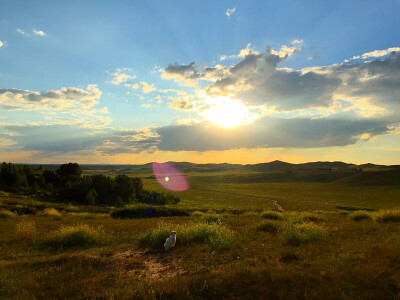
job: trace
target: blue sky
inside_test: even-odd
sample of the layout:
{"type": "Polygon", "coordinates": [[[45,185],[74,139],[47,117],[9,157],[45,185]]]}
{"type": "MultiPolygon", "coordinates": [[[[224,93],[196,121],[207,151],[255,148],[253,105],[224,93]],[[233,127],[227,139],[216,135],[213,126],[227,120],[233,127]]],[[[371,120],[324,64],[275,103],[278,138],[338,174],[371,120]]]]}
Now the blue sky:
{"type": "Polygon", "coordinates": [[[399,131],[400,62],[400,1],[241,1],[0,1],[0,152],[4,160],[20,162],[61,162],[74,159],[80,162],[103,163],[144,163],[149,161],[186,160],[197,162],[231,162],[250,163],[280,159],[296,162],[314,160],[342,160],[357,162],[395,163],[400,149],[399,131]]]}

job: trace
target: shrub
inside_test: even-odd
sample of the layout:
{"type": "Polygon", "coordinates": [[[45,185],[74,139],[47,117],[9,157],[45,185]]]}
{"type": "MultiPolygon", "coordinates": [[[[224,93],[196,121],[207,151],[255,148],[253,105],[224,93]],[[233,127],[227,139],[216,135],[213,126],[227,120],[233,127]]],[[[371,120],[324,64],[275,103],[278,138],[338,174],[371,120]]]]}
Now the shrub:
{"type": "Polygon", "coordinates": [[[97,216],[96,215],[92,213],[83,212],[81,213],[77,213],[76,216],[77,216],[84,219],[93,219],[97,216]]]}
{"type": "Polygon", "coordinates": [[[32,221],[24,221],[26,220],[23,221],[16,224],[16,233],[22,237],[28,239],[29,239],[33,238],[36,233],[36,226],[34,222],[32,221]]]}
{"type": "Polygon", "coordinates": [[[80,225],[63,227],[50,233],[40,245],[41,248],[45,248],[55,250],[66,249],[80,247],[90,246],[99,243],[105,239],[105,235],[101,227],[91,227],[85,224],[78,224],[80,225]]]}
{"type": "Polygon", "coordinates": [[[203,223],[193,223],[182,225],[167,224],[162,222],[156,227],[150,229],[143,233],[138,243],[143,247],[149,246],[147,247],[157,248],[162,247],[166,239],[170,236],[170,232],[174,229],[177,233],[177,245],[186,246],[197,244],[205,244],[214,250],[220,250],[228,248],[234,242],[234,233],[226,227],[216,223],[211,224],[203,223]]]}
{"type": "Polygon", "coordinates": [[[390,210],[381,210],[377,212],[374,213],[374,216],[376,221],[381,223],[396,222],[400,222],[400,210],[398,209],[392,209],[390,210]]]}
{"type": "Polygon", "coordinates": [[[350,214],[349,217],[350,220],[355,221],[367,220],[371,220],[371,216],[370,213],[362,211],[357,211],[355,212],[350,214]]]}
{"type": "Polygon", "coordinates": [[[293,246],[299,246],[300,244],[311,243],[327,240],[329,234],[327,230],[314,224],[308,223],[304,223],[302,224],[289,224],[281,231],[280,236],[283,241],[288,245],[293,246]]]}
{"type": "Polygon", "coordinates": [[[15,217],[16,215],[16,214],[8,210],[2,209],[0,209],[0,218],[2,218],[15,217]]]}
{"type": "Polygon", "coordinates": [[[265,219],[274,220],[280,220],[282,219],[282,215],[280,213],[272,211],[264,211],[261,213],[261,217],[265,219]]]}
{"type": "Polygon", "coordinates": [[[41,214],[42,216],[46,216],[51,217],[58,219],[61,218],[61,214],[57,209],[53,208],[45,208],[41,214]]]}
{"type": "Polygon", "coordinates": [[[266,220],[258,224],[257,229],[257,231],[261,231],[269,233],[277,233],[280,228],[280,226],[274,221],[268,220],[266,220]]]}
{"type": "Polygon", "coordinates": [[[114,210],[110,215],[114,218],[126,218],[130,219],[141,218],[152,218],[168,216],[189,216],[190,214],[186,211],[178,209],[174,209],[165,207],[156,207],[148,206],[146,207],[126,207],[114,210]]]}

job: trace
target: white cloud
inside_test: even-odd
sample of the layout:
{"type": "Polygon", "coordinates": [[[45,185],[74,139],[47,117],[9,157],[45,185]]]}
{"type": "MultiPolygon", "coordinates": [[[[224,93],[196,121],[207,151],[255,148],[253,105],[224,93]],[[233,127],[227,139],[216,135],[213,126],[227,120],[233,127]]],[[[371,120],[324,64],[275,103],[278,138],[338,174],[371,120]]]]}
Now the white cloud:
{"type": "Polygon", "coordinates": [[[18,28],[19,29],[16,29],[17,32],[24,36],[27,34],[22,30],[18,28]]]}
{"type": "Polygon", "coordinates": [[[96,104],[102,93],[97,87],[97,85],[91,84],[93,85],[88,85],[86,90],[74,87],[66,88],[66,87],[56,90],[48,90],[39,92],[26,90],[14,89],[0,89],[0,107],[7,110],[59,110],[72,111],[76,110],[83,111],[88,111],[96,104]]]}
{"type": "Polygon", "coordinates": [[[380,57],[385,56],[391,53],[392,52],[398,52],[400,51],[400,47],[393,47],[385,50],[375,50],[371,52],[365,53],[361,55],[353,56],[352,58],[353,60],[358,59],[363,59],[380,57]]]}
{"type": "Polygon", "coordinates": [[[143,81],[139,83],[141,84],[136,83],[132,84],[125,84],[126,87],[129,87],[133,89],[141,89],[143,93],[149,93],[156,90],[156,87],[155,89],[154,84],[149,85],[149,84],[143,81]]]}
{"type": "Polygon", "coordinates": [[[46,34],[44,31],[40,30],[33,29],[32,32],[36,35],[41,36],[45,36],[46,34]]]}
{"type": "Polygon", "coordinates": [[[236,8],[235,7],[230,9],[228,8],[227,10],[225,14],[226,14],[229,19],[230,17],[234,12],[235,14],[236,8]]]}
{"type": "Polygon", "coordinates": [[[108,114],[109,112],[108,108],[105,106],[99,109],[100,114],[101,113],[104,114],[108,114]]]}
{"type": "Polygon", "coordinates": [[[130,75],[124,72],[128,71],[132,71],[131,70],[130,68],[118,68],[115,73],[110,73],[113,75],[113,79],[108,83],[110,83],[114,85],[118,85],[127,81],[131,79],[135,79],[137,77],[134,75],[130,75]]]}

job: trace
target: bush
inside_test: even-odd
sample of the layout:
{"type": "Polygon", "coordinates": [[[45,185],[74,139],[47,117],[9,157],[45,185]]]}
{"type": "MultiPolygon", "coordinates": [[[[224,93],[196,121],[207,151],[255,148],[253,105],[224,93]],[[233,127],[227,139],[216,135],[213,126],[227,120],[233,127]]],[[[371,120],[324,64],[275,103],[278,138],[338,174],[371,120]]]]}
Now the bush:
{"type": "Polygon", "coordinates": [[[280,227],[275,221],[267,220],[258,224],[257,229],[257,231],[261,231],[269,233],[276,233],[279,231],[280,227]]]}
{"type": "Polygon", "coordinates": [[[62,227],[59,229],[50,233],[40,245],[40,248],[45,248],[55,250],[67,249],[71,248],[82,247],[90,246],[99,243],[105,239],[105,235],[101,227],[91,227],[85,224],[78,224],[80,225],[62,227]]]}
{"type": "Polygon", "coordinates": [[[61,218],[61,214],[57,209],[53,208],[46,208],[46,210],[45,208],[41,214],[43,216],[53,217],[58,219],[61,218]]]}
{"type": "Polygon", "coordinates": [[[114,210],[110,215],[114,218],[126,218],[130,219],[143,218],[152,218],[170,216],[189,216],[190,214],[186,211],[178,209],[174,209],[165,207],[156,207],[148,206],[146,207],[126,207],[114,210]]]}
{"type": "Polygon", "coordinates": [[[229,229],[219,224],[193,223],[182,225],[167,224],[162,221],[156,228],[152,228],[143,233],[138,243],[143,247],[147,247],[158,248],[162,247],[166,239],[170,236],[170,232],[173,230],[177,232],[177,245],[184,246],[188,246],[196,244],[205,244],[214,250],[222,250],[230,247],[234,240],[234,233],[229,229]]]}
{"type": "Polygon", "coordinates": [[[8,210],[2,209],[0,209],[0,218],[2,218],[15,217],[16,215],[16,214],[8,210]]]}
{"type": "Polygon", "coordinates": [[[272,211],[264,211],[261,213],[261,217],[265,219],[274,220],[280,220],[282,219],[282,215],[280,213],[272,211]]]}
{"type": "Polygon", "coordinates": [[[16,233],[22,237],[26,239],[30,239],[33,238],[36,233],[36,226],[34,222],[30,221],[23,221],[16,224],[16,233]]]}
{"type": "Polygon", "coordinates": [[[288,223],[293,224],[302,224],[304,221],[303,215],[299,212],[284,212],[283,215],[283,217],[288,223]]]}
{"type": "Polygon", "coordinates": [[[329,234],[327,230],[314,224],[308,223],[302,224],[289,224],[281,231],[280,236],[283,241],[288,245],[293,246],[298,246],[302,244],[308,243],[312,243],[326,240],[329,234]]]}
{"type": "Polygon", "coordinates": [[[381,223],[396,222],[400,222],[400,210],[398,209],[393,209],[391,210],[381,210],[379,211],[374,213],[374,216],[376,221],[381,223]]]}
{"type": "Polygon", "coordinates": [[[349,216],[349,219],[353,221],[370,220],[372,219],[370,215],[370,213],[361,211],[357,211],[353,213],[352,212],[349,216]]]}

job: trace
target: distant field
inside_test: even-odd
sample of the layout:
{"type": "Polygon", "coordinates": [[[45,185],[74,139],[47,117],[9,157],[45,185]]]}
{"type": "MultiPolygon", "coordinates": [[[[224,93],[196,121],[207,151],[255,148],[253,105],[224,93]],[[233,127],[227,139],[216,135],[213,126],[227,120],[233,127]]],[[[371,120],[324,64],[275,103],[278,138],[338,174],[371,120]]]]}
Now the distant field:
{"type": "MultiPolygon", "coordinates": [[[[263,173],[238,171],[223,171],[221,172],[189,172],[185,174],[191,188],[185,192],[172,193],[182,198],[177,207],[189,209],[230,209],[259,210],[273,208],[272,201],[276,200],[285,210],[333,210],[338,206],[351,206],[374,209],[400,207],[400,186],[396,185],[379,186],[355,184],[354,182],[347,183],[339,183],[340,179],[325,183],[321,182],[248,182],[253,178],[260,178],[263,173]],[[238,178],[242,178],[245,183],[236,182],[238,178]]],[[[131,176],[137,176],[142,178],[146,189],[164,192],[169,192],[154,180],[151,173],[144,174],[127,174],[131,176]]],[[[333,178],[340,177],[334,174],[333,178]]],[[[298,181],[302,177],[298,175],[298,181]]]]}

